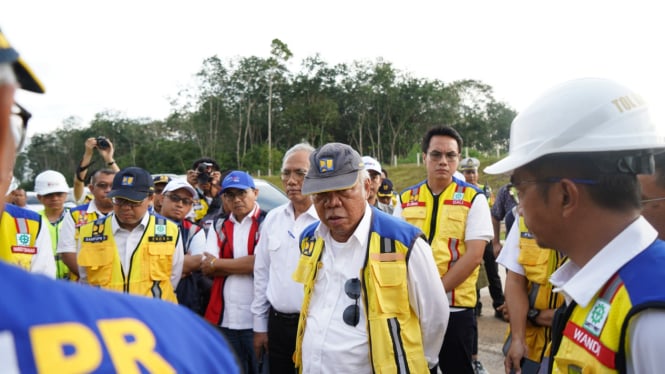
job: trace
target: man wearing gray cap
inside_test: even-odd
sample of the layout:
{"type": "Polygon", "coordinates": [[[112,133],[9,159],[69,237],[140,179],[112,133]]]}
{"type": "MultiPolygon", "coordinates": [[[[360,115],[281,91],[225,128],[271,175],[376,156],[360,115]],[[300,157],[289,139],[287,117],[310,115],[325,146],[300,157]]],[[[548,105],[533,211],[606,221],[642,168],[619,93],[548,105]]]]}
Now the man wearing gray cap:
{"type": "Polygon", "coordinates": [[[153,183],[151,175],[145,170],[137,167],[129,167],[122,170],[114,176],[112,189],[108,195],[112,200],[114,207],[114,214],[99,219],[81,227],[77,257],[81,282],[108,289],[176,302],[175,289],[181,277],[184,253],[182,239],[177,225],[165,218],[150,213],[148,209],[153,199],[153,183]]]}
{"type": "Polygon", "coordinates": [[[329,142],[310,155],[310,168],[303,183],[302,194],[311,194],[320,220],[306,228],[300,238],[301,258],[293,276],[295,280],[305,285],[305,294],[298,327],[298,339],[296,344],[295,363],[304,372],[340,373],[355,372],[425,372],[437,364],[439,352],[447,326],[449,312],[447,299],[430,249],[417,228],[370,207],[366,200],[370,186],[369,176],[359,154],[348,145],[329,142]]]}

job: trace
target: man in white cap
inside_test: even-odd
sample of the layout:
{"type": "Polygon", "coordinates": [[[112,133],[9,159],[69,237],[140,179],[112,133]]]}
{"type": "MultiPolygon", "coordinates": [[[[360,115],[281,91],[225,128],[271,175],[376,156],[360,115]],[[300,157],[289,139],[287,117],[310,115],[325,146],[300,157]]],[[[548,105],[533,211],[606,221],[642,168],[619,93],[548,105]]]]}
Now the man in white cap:
{"type": "Polygon", "coordinates": [[[51,239],[51,247],[56,263],[56,277],[59,279],[70,279],[69,269],[56,252],[59,239],[59,231],[65,217],[69,212],[64,205],[69,191],[69,187],[63,174],[53,170],[47,170],[37,175],[35,179],[35,191],[40,202],[43,204],[44,208],[38,212],[43,218],[43,222],[47,224],[51,239]]]}
{"type": "MultiPolygon", "coordinates": [[[[200,271],[202,255],[205,251],[206,245],[206,238],[205,231],[186,217],[191,210],[195,200],[198,196],[196,190],[185,180],[185,178],[170,180],[162,189],[161,215],[175,222],[179,228],[183,243],[184,258],[182,276],[175,291],[179,304],[187,307],[201,315],[205,312],[206,301],[202,297],[202,286],[205,281],[200,271]]],[[[207,291],[212,284],[210,280],[207,291]]]]}
{"type": "Polygon", "coordinates": [[[372,209],[367,202],[370,186],[369,176],[359,154],[348,145],[339,143],[329,143],[314,151],[310,157],[310,168],[305,178],[302,193],[312,195],[315,208],[321,221],[314,223],[305,229],[300,239],[301,258],[292,278],[305,285],[305,294],[299,320],[295,357],[295,364],[305,373],[367,373],[371,372],[412,373],[423,373],[436,366],[439,352],[447,326],[449,310],[443,287],[430,249],[417,228],[391,216],[372,209]]]}
{"type": "Polygon", "coordinates": [[[392,214],[392,207],[389,206],[379,201],[378,196],[378,192],[383,180],[382,175],[382,169],[380,164],[377,160],[370,156],[363,156],[362,158],[365,168],[368,172],[370,177],[370,188],[367,199],[368,203],[380,210],[389,214],[392,214]]]}
{"type": "MultiPolygon", "coordinates": [[[[4,292],[0,298],[0,332],[2,349],[0,353],[0,372],[15,373],[60,372],[104,372],[207,373],[212,372],[239,373],[233,354],[222,337],[206,323],[181,307],[145,298],[134,297],[32,275],[3,261],[10,260],[13,253],[0,246],[0,281],[4,292]]],[[[0,31],[0,194],[6,194],[17,150],[21,148],[27,128],[27,119],[14,121],[13,99],[15,90],[20,87],[43,94],[43,88],[0,31]]],[[[4,202],[0,200],[0,213],[3,213],[4,202]]],[[[5,239],[7,232],[1,232],[0,240],[5,239]]],[[[49,250],[48,257],[54,259],[49,250]]]]}
{"type": "MultiPolygon", "coordinates": [[[[567,307],[555,314],[552,331],[550,371],[558,373],[605,372],[650,373],[662,372],[665,362],[665,286],[665,243],[658,238],[658,233],[641,214],[640,186],[636,175],[653,173],[653,155],[665,151],[665,128],[651,119],[648,105],[640,96],[628,88],[610,80],[589,78],[566,82],[548,91],[518,115],[512,123],[509,156],[484,169],[489,174],[510,173],[512,185],[518,190],[520,210],[526,225],[540,247],[557,249],[570,259],[550,276],[555,292],[563,294],[567,307]]],[[[528,305],[523,303],[521,309],[508,305],[510,319],[527,320],[528,305]]],[[[519,354],[506,361],[506,370],[520,370],[519,354]]]]}
{"type": "Polygon", "coordinates": [[[78,258],[77,258],[81,282],[103,288],[176,302],[174,290],[181,278],[184,254],[182,240],[177,225],[163,217],[155,215],[149,212],[153,196],[153,183],[151,175],[144,169],[136,167],[128,167],[117,173],[113,180],[112,190],[107,195],[112,198],[115,213],[80,227],[78,258]]]}

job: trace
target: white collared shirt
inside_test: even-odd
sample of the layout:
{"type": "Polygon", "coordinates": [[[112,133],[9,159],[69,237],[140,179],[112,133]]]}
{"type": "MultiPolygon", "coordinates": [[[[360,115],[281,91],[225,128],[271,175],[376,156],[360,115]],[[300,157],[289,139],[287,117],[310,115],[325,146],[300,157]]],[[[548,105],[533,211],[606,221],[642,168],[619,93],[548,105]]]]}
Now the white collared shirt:
{"type": "MultiPolygon", "coordinates": [[[[588,263],[581,268],[569,260],[551,275],[550,281],[555,287],[553,292],[562,292],[568,305],[573,299],[580,307],[585,307],[607,282],[618,270],[643,251],[657,239],[658,233],[643,217],[639,217],[596,254],[588,263]]],[[[661,372],[665,364],[665,357],[662,353],[662,348],[665,344],[665,311],[656,309],[643,312],[633,318],[628,331],[630,346],[626,353],[628,373],[652,373],[661,372]]],[[[663,285],[651,285],[656,288],[663,285]]]]}
{"type": "MultiPolygon", "coordinates": [[[[366,329],[366,319],[363,302],[359,300],[360,314],[359,322],[355,327],[346,324],[342,318],[344,309],[355,303],[344,291],[345,282],[352,278],[360,278],[367,254],[367,248],[372,212],[370,206],[366,203],[365,213],[352,236],[344,244],[333,240],[327,227],[319,224],[317,235],[323,238],[325,243],[321,257],[321,265],[310,301],[302,347],[303,373],[368,373],[373,370],[369,357],[368,335],[366,329]]],[[[410,304],[419,318],[423,339],[424,352],[430,367],[436,364],[447,326],[449,314],[449,305],[430,248],[424,240],[417,239],[410,254],[407,271],[410,304]]]]}
{"type": "Polygon", "coordinates": [[[295,220],[293,204],[289,202],[271,210],[267,215],[261,230],[261,236],[255,251],[254,278],[254,298],[251,308],[253,316],[253,327],[255,332],[267,332],[268,326],[268,314],[271,306],[281,313],[299,313],[303,301],[304,293],[303,285],[294,281],[291,276],[298,264],[300,256],[299,239],[303,230],[319,219],[313,204],[295,220]]]}
{"type": "Polygon", "coordinates": [[[52,250],[52,240],[50,235],[50,231],[46,225],[50,223],[44,217],[40,215],[40,219],[42,220],[39,231],[35,240],[35,246],[37,249],[37,253],[32,257],[30,271],[31,273],[42,274],[55,279],[57,270],[55,261],[52,250]]]}
{"type": "MultiPolygon", "coordinates": [[[[59,229],[59,235],[56,253],[77,253],[77,243],[75,239],[76,225],[70,211],[65,216],[59,229]]],[[[89,202],[86,213],[97,213],[99,218],[104,217],[108,215],[101,212],[96,205],[94,199],[89,202]]]]}
{"type": "MultiPolygon", "coordinates": [[[[128,277],[132,257],[138,246],[143,236],[149,220],[150,214],[147,212],[136,227],[130,231],[122,228],[117,221],[117,217],[113,215],[110,220],[114,239],[124,275],[128,277]]],[[[170,279],[174,290],[175,290],[182,274],[184,259],[182,236],[178,234],[178,238],[174,250],[172,260],[172,271],[170,279]]],[[[87,275],[84,267],[79,266],[80,282],[87,283],[87,275]]],[[[79,242],[76,253],[80,252],[81,244],[79,237],[79,242]]],[[[150,233],[145,234],[150,236],[150,233]]]]}
{"type": "Polygon", "coordinates": [[[519,224],[513,224],[505,240],[502,248],[496,260],[496,262],[500,264],[510,271],[520,275],[525,276],[525,271],[523,266],[518,261],[520,249],[519,244],[519,239],[520,235],[519,224]]]}
{"type": "MultiPolygon", "coordinates": [[[[251,306],[254,292],[253,273],[248,274],[234,274],[226,276],[224,283],[223,296],[224,308],[222,321],[220,326],[223,327],[236,330],[253,329],[253,317],[251,311],[251,306]]],[[[239,258],[249,255],[248,246],[248,240],[253,220],[252,218],[260,208],[258,203],[255,203],[254,209],[244,217],[242,221],[238,222],[234,214],[230,214],[228,218],[233,224],[233,258],[239,258]]],[[[208,234],[208,252],[212,254],[216,257],[219,257],[218,235],[215,230],[210,230],[208,234]],[[216,250],[210,250],[216,248],[216,250]]],[[[260,239],[257,244],[261,242],[260,239]]]]}

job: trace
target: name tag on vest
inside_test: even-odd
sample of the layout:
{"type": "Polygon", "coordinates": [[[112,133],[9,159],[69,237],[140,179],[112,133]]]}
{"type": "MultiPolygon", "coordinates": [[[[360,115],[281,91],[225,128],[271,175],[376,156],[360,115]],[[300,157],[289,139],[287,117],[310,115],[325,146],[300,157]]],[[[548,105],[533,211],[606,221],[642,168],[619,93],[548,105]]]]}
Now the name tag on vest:
{"type": "Polygon", "coordinates": [[[109,238],[105,235],[98,235],[96,236],[88,237],[84,237],[83,240],[85,242],[100,242],[105,241],[109,238]]]}
{"type": "Polygon", "coordinates": [[[171,236],[149,236],[148,239],[149,242],[168,242],[173,241],[173,237],[171,236]]]}
{"type": "Polygon", "coordinates": [[[37,253],[37,247],[23,246],[11,246],[11,251],[12,253],[31,254],[33,255],[37,253]]]}

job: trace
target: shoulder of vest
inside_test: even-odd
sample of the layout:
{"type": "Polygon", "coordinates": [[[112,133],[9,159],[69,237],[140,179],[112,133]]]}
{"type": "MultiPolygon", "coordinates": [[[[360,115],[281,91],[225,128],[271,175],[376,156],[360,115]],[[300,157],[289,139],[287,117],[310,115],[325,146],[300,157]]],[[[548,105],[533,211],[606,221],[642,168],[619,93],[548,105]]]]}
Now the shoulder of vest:
{"type": "Polygon", "coordinates": [[[462,187],[466,189],[470,189],[478,193],[483,193],[483,190],[477,186],[471,184],[457,178],[453,177],[453,182],[462,187]]]}
{"type": "Polygon", "coordinates": [[[22,218],[37,221],[41,221],[41,215],[34,211],[24,208],[19,207],[12,204],[5,204],[5,211],[10,215],[15,218],[22,218]]]}
{"type": "Polygon", "coordinates": [[[422,186],[426,184],[427,180],[424,180],[416,184],[406,188],[402,190],[399,194],[401,196],[405,193],[413,190],[417,190],[421,188],[422,186]]]}
{"type": "Polygon", "coordinates": [[[87,211],[88,207],[89,207],[89,203],[84,203],[86,204],[79,205],[70,209],[70,212],[79,211],[87,211]]]}
{"type": "Polygon", "coordinates": [[[302,235],[303,238],[308,237],[313,237],[316,230],[320,223],[321,222],[317,220],[309,225],[303,230],[301,235],[302,235]]]}
{"type": "Polygon", "coordinates": [[[405,221],[394,217],[377,209],[373,209],[372,226],[371,230],[377,233],[382,237],[396,240],[408,246],[410,246],[414,240],[422,234],[421,230],[405,221]]]}
{"type": "Polygon", "coordinates": [[[665,241],[660,240],[656,240],[646,249],[631,260],[619,270],[619,274],[632,300],[633,304],[637,304],[658,296],[660,301],[665,302],[665,287],[654,287],[654,285],[662,284],[665,279],[665,241]]]}

